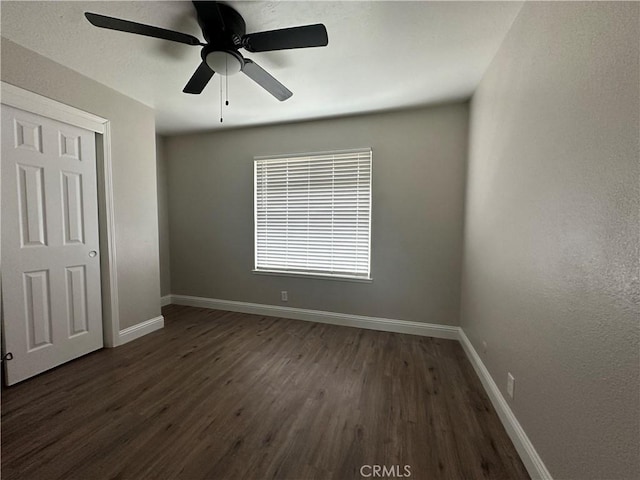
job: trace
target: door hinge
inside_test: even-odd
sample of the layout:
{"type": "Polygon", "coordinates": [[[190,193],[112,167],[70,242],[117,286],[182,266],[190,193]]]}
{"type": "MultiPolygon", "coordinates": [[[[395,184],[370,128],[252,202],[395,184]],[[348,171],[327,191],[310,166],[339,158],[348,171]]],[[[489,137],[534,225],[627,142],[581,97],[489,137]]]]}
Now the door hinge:
{"type": "Polygon", "coordinates": [[[8,361],[13,359],[13,354],[10,352],[9,352],[5,354],[0,358],[0,362],[3,362],[8,361]]]}

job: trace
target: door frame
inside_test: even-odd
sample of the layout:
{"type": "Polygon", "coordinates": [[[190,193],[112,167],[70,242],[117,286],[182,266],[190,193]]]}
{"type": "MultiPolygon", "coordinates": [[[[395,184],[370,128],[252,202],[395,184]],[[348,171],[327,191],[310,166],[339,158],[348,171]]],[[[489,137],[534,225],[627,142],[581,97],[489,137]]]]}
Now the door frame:
{"type": "Polygon", "coordinates": [[[98,215],[100,251],[102,317],[104,346],[115,347],[120,344],[119,331],[119,312],[117,278],[116,245],[111,146],[111,126],[109,120],[7,83],[0,80],[0,103],[12,107],[88,130],[96,132],[96,162],[98,198],[98,215]]]}

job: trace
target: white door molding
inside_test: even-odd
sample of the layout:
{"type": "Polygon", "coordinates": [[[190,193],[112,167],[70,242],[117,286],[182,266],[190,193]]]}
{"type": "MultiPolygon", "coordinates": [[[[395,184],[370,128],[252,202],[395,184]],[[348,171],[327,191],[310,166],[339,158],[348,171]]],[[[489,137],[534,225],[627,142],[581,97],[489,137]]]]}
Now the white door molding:
{"type": "Polygon", "coordinates": [[[99,221],[101,252],[103,329],[105,346],[114,347],[120,345],[116,250],[116,241],[113,192],[110,121],[106,119],[4,82],[0,81],[0,103],[95,132],[97,136],[97,152],[99,221]]]}

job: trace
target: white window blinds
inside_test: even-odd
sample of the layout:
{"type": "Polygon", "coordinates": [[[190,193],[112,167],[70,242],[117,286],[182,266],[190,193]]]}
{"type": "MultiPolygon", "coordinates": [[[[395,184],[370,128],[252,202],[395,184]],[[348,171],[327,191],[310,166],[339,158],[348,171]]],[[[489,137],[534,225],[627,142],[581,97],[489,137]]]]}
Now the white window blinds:
{"type": "Polygon", "coordinates": [[[371,190],[371,168],[372,156],[370,148],[357,150],[276,157],[256,157],[254,166],[255,180],[255,270],[348,277],[369,278],[370,262],[371,190]]]}

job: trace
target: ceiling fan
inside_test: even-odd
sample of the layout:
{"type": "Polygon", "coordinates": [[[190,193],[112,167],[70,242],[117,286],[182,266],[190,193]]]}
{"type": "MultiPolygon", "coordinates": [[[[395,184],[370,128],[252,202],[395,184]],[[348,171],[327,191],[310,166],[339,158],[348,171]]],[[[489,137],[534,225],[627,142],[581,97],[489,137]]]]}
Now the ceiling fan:
{"type": "Polygon", "coordinates": [[[201,55],[202,61],[184,88],[182,92],[199,95],[216,72],[222,75],[231,75],[242,72],[279,100],[284,101],[292,96],[292,92],[252,60],[243,57],[239,51],[240,47],[250,52],[261,52],[279,50],[326,46],[328,42],[327,30],[323,24],[315,24],[246,34],[246,25],[241,15],[233,8],[223,3],[208,1],[193,1],[198,21],[203,33],[206,43],[191,35],[94,13],[86,12],[85,16],[92,25],[103,28],[153,37],[194,46],[202,46],[201,55]]]}

